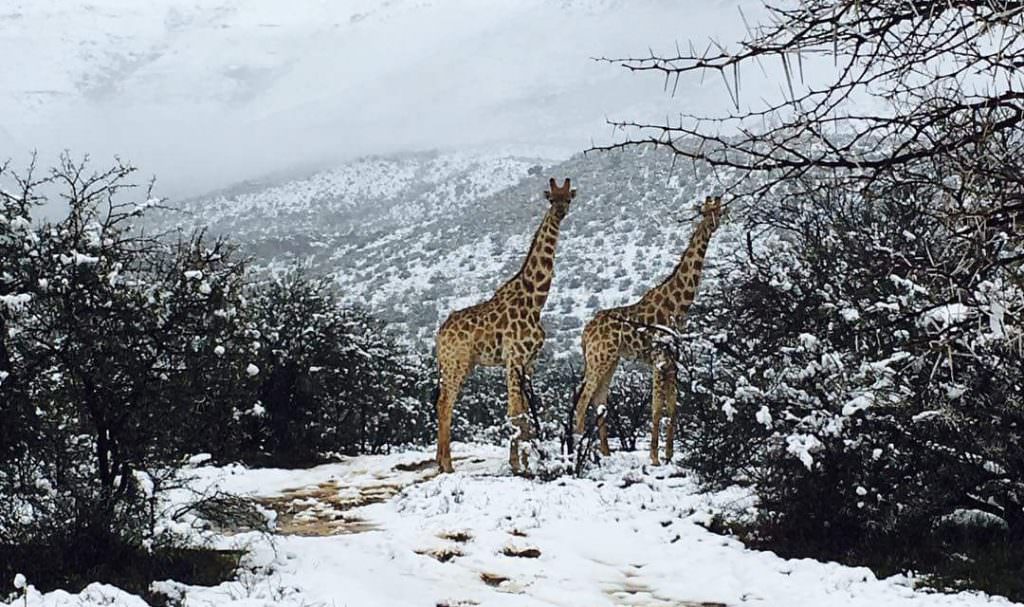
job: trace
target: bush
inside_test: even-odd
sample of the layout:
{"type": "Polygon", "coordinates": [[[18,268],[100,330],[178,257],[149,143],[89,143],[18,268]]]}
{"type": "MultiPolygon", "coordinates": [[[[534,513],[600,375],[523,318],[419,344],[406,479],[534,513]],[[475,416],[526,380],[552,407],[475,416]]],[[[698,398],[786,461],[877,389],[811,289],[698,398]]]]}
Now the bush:
{"type": "Polygon", "coordinates": [[[639,369],[620,369],[616,374],[609,391],[606,419],[609,436],[618,438],[621,449],[636,451],[638,438],[649,437],[651,426],[651,393],[651,370],[641,368],[639,369]]]}
{"type": "Polygon", "coordinates": [[[254,358],[257,387],[253,403],[244,410],[235,411],[240,431],[238,455],[246,460],[285,465],[299,465],[317,462],[332,453],[354,454],[383,452],[394,444],[420,442],[430,437],[432,403],[428,403],[425,373],[420,363],[408,356],[385,330],[385,325],[357,308],[339,306],[327,279],[315,279],[294,272],[254,285],[248,298],[254,334],[259,346],[254,358]]]}
{"type": "Polygon", "coordinates": [[[0,439],[0,492],[7,502],[0,512],[0,545],[39,545],[62,553],[62,560],[84,568],[117,554],[152,549],[176,539],[156,531],[154,508],[180,454],[176,442],[190,431],[190,409],[234,388],[211,386],[207,377],[232,374],[232,361],[211,364],[204,355],[217,343],[231,343],[241,338],[232,311],[239,301],[242,268],[223,241],[207,242],[201,233],[172,243],[150,238],[135,229],[135,222],[156,200],[147,195],[143,202],[132,200],[131,167],[119,164],[96,174],[65,157],[60,165],[45,177],[0,175],[17,183],[16,193],[0,190],[0,366],[0,416],[4,421],[0,439]],[[60,187],[68,210],[63,219],[32,226],[30,212],[44,202],[39,191],[60,187]]]}
{"type": "Polygon", "coordinates": [[[963,210],[973,208],[983,217],[986,203],[966,191],[937,207],[950,194],[922,181],[915,186],[870,188],[858,194],[825,187],[799,204],[793,202],[776,209],[777,230],[724,262],[721,279],[703,294],[695,322],[712,329],[693,334],[681,372],[684,399],[699,404],[681,435],[688,463],[715,485],[740,480],[754,483],[761,500],[760,540],[785,553],[883,563],[890,568],[918,566],[936,559],[922,552],[939,524],[964,512],[984,512],[1002,522],[1005,542],[1024,539],[1024,413],[1020,315],[1024,307],[1019,258],[1022,242],[1009,225],[973,222],[963,210]],[[955,216],[943,212],[946,207],[959,209],[955,216]]]}

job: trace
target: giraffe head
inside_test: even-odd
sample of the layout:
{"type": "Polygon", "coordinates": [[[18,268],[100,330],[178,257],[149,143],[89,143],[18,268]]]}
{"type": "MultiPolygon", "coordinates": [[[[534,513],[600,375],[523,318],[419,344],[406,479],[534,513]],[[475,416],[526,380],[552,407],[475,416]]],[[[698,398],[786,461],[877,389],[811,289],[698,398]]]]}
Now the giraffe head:
{"type": "Polygon", "coordinates": [[[720,196],[708,196],[700,207],[700,213],[706,222],[708,220],[713,230],[719,226],[721,218],[725,215],[725,209],[722,204],[720,196]]]}
{"type": "Polygon", "coordinates": [[[562,186],[558,186],[555,178],[549,178],[549,190],[544,191],[545,197],[551,204],[552,210],[556,212],[559,218],[563,218],[568,212],[571,201],[576,195],[576,189],[571,188],[570,178],[566,178],[562,186]]]}

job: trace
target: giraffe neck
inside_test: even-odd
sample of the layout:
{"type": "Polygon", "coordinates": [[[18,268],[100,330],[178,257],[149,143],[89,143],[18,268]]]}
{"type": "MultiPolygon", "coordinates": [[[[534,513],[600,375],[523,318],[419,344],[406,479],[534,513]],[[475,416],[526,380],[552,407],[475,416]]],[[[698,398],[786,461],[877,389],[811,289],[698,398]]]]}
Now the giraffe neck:
{"type": "Polygon", "coordinates": [[[658,307],[659,316],[665,316],[665,322],[675,326],[682,322],[695,298],[703,272],[703,265],[708,243],[716,227],[716,221],[705,217],[693,233],[689,244],[671,275],[662,283],[647,293],[643,299],[648,303],[658,307]]]}
{"type": "Polygon", "coordinates": [[[519,272],[507,283],[522,294],[527,296],[526,304],[538,317],[547,299],[554,273],[554,258],[562,216],[552,207],[547,212],[534,236],[528,253],[519,272]]]}

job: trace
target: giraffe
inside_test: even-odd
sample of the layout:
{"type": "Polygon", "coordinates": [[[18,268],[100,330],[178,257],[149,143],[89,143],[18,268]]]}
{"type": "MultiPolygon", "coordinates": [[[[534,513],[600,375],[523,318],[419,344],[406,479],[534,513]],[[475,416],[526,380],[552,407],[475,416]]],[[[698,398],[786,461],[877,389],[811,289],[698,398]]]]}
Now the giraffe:
{"type": "MultiPolygon", "coordinates": [[[[676,406],[676,370],[675,357],[669,345],[664,342],[665,333],[656,327],[674,328],[681,326],[695,297],[702,273],[707,244],[718,225],[723,212],[720,197],[707,197],[700,209],[702,220],[695,230],[688,247],[671,275],[633,304],[599,311],[585,327],[582,336],[584,359],[584,378],[576,393],[576,433],[583,433],[587,409],[591,403],[606,404],[610,384],[620,358],[645,363],[653,368],[651,463],[659,466],[658,445],[663,408],[669,420],[666,436],[665,459],[670,462],[673,453],[674,417],[676,406]]],[[[607,432],[603,418],[599,422],[601,453],[608,455],[607,432]]]]}
{"type": "MultiPolygon", "coordinates": [[[[440,377],[436,403],[438,420],[437,464],[442,472],[452,472],[450,437],[452,411],[466,377],[477,366],[505,366],[508,395],[507,415],[514,428],[510,448],[509,461],[514,474],[520,471],[519,439],[528,440],[530,431],[521,381],[532,373],[535,359],[543,344],[545,333],[540,321],[540,314],[546,300],[554,274],[554,257],[560,226],[576,193],[567,178],[560,188],[552,177],[545,195],[550,205],[532,240],[528,254],[519,271],[488,300],[468,308],[452,312],[439,329],[436,339],[436,346],[440,377]]],[[[522,452],[523,470],[528,468],[527,455],[522,452]]]]}

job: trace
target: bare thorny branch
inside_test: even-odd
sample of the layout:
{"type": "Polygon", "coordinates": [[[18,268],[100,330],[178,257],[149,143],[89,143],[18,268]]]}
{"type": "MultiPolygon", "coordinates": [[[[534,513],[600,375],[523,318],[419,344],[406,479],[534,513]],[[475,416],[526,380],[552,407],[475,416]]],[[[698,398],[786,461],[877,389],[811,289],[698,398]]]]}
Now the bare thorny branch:
{"type": "Polygon", "coordinates": [[[1013,183],[1018,200],[1024,197],[1024,170],[1006,158],[974,154],[975,149],[999,138],[1018,137],[1024,118],[1024,3],[1016,0],[805,0],[780,6],[768,6],[769,23],[751,28],[736,49],[710,43],[704,50],[603,60],[636,72],[660,73],[674,90],[692,74],[721,73],[736,111],[710,115],[681,113],[677,120],[660,123],[613,121],[611,126],[625,138],[592,150],[610,150],[645,144],[668,148],[677,155],[733,173],[729,193],[753,200],[801,178],[841,180],[853,184],[872,183],[941,159],[945,169],[960,175],[996,174],[1013,183]],[[741,112],[740,72],[747,66],[760,68],[779,61],[786,79],[781,100],[741,112]],[[804,62],[829,57],[835,66],[823,85],[804,77],[804,62]]]}

